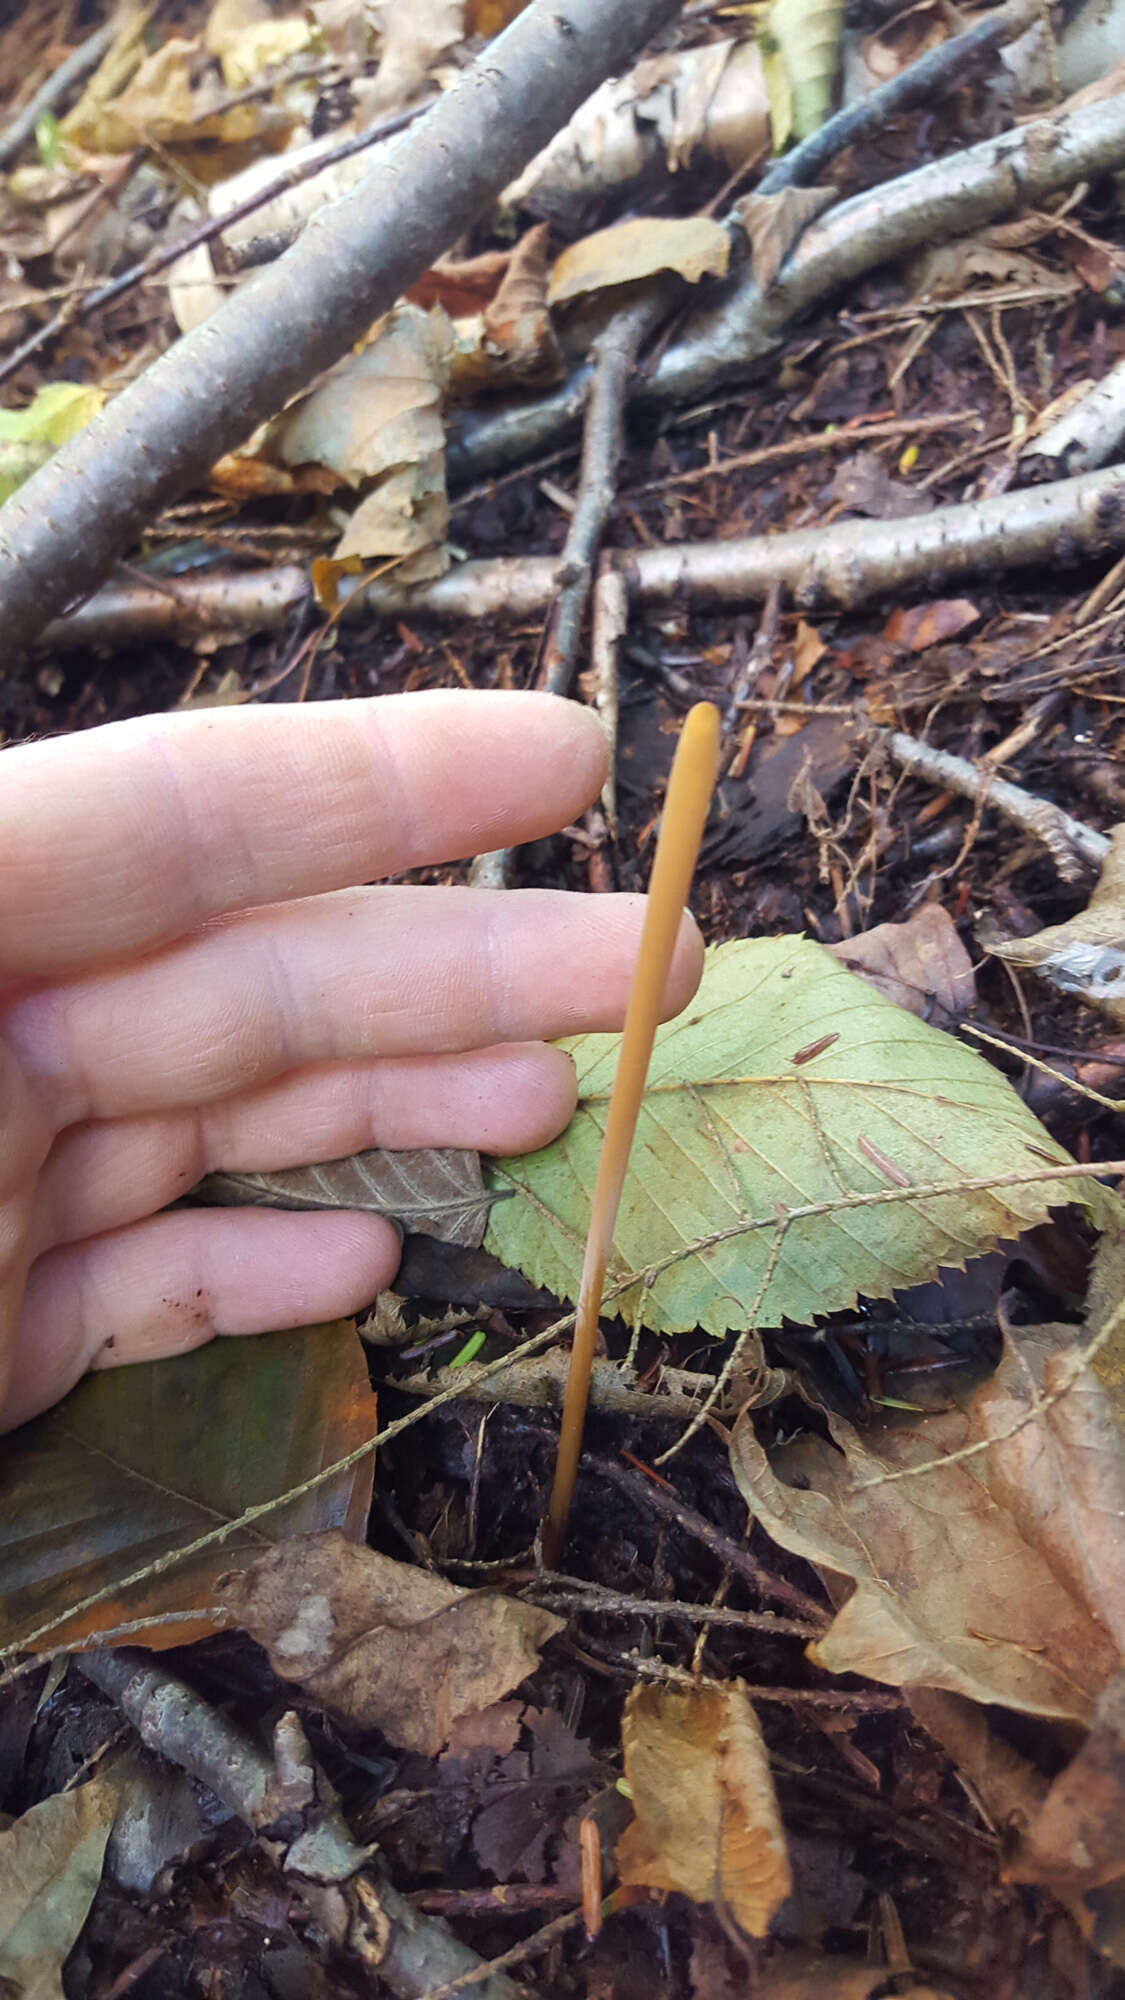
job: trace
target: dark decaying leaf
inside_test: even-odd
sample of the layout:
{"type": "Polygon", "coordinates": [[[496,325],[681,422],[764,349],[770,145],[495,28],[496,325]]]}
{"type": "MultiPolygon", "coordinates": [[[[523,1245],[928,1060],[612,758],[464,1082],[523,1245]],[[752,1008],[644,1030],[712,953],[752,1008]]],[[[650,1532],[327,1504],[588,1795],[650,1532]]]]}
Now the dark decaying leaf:
{"type": "Polygon", "coordinates": [[[483,1186],[478,1153],[462,1149],[420,1149],[392,1151],[377,1148],[318,1165],[265,1173],[215,1173],[203,1180],[192,1197],[224,1205],[247,1205],[297,1209],[361,1209],[396,1219],[409,1231],[475,1249],[482,1243],[492,1199],[483,1186]]]}
{"type": "MultiPolygon", "coordinates": [[[[100,1604],[77,1620],[67,1615],[71,1606],[317,1473],[375,1434],[377,1412],[361,1346],[349,1322],[244,1339],[219,1339],[180,1357],[91,1374],[60,1405],[7,1438],[0,1468],[0,1644],[13,1646],[53,1617],[62,1620],[40,1644],[57,1644],[140,1617],[191,1611],[214,1604],[216,1579],[282,1536],[335,1526],[355,1537],[363,1533],[373,1480],[370,1458],[302,1498],[268,1513],[250,1530],[100,1604]]],[[[145,1631],[144,1644],[159,1647],[196,1639],[229,1620],[185,1620],[145,1631]]]]}

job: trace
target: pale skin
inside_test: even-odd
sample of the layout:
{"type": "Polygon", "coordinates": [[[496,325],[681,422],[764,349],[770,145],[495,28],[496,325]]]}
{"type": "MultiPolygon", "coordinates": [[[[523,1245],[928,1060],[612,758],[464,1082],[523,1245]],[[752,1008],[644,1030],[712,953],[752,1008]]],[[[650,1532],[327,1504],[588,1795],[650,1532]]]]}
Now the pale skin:
{"type": "MultiPolygon", "coordinates": [[[[598,794],[606,765],[601,729],[580,706],[532,694],[435,693],[305,707],[228,709],[146,718],[0,753],[0,1429],[11,1428],[58,1400],[88,1369],[175,1355],[218,1335],[249,1334],[343,1316],[363,1307],[394,1278],[400,1243],[392,1224],[367,1214],[164,1208],[208,1171],[307,1165],[369,1147],[467,1146],[491,1153],[533,1150],[566,1126],[575,1104],[574,1069],[550,1039],[621,1026],[643,909],[639,898],[367,885],[386,875],[536,838],[570,823],[598,794]]],[[[701,971],[701,941],[685,916],[666,996],[667,1015],[687,1004],[701,971]]]]}

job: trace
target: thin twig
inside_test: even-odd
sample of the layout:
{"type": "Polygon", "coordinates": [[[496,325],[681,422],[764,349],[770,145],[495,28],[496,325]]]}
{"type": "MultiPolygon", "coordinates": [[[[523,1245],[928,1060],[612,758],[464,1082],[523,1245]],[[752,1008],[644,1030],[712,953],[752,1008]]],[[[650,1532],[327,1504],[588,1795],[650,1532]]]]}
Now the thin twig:
{"type": "Polygon", "coordinates": [[[75,86],[81,83],[98,64],[111,45],[118,30],[119,21],[112,17],[78,45],[0,133],[0,170],[6,169],[23,147],[34,138],[36,124],[43,115],[54,111],[75,86]]]}
{"type": "Polygon", "coordinates": [[[734,1609],[724,1605],[635,1598],[577,1579],[548,1572],[520,1593],[524,1598],[552,1609],[591,1610],[607,1616],[657,1618],[678,1617],[694,1624],[713,1624],[812,1641],[824,1634],[824,1623],[792,1620],[770,1613],[734,1609]]]}
{"type": "Polygon", "coordinates": [[[421,1995],[421,2000],[453,2000],[455,1996],[481,1985],[489,1977],[540,1955],[559,1938],[578,1926],[582,1919],[581,1908],[569,1911],[545,1925],[529,1937],[495,1958],[421,1995]]]}
{"type": "Polygon", "coordinates": [[[1125,1326],[1125,1300],[1109,1316],[1097,1334],[1082,1347],[1062,1358],[1059,1371],[1060,1379],[1055,1388],[1045,1393],[1037,1393],[1030,1407],[1006,1428],[954,1450],[945,1456],[880,1474],[853,1484],[851,1491],[858,1492],[938,1472],[977,1457],[1010,1440],[1057,1405],[1074,1387],[1084,1372],[1125,1326]]]}
{"type": "Polygon", "coordinates": [[[1079,880],[1084,867],[1100,869],[1109,853],[1108,839],[1048,801],[1043,800],[963,758],[931,746],[900,731],[872,731],[872,736],[904,770],[978,803],[994,806],[1003,816],[1046,846],[1065,880],[1079,880]]]}
{"type": "Polygon", "coordinates": [[[772,195],[785,188],[811,185],[832,159],[846,149],[882,134],[888,122],[918,105],[927,104],[961,80],[984,57],[1018,37],[1040,17],[1039,0],[1015,0],[938,45],[856,103],[844,107],[769,168],[757,192],[772,195]]]}
{"type": "Polygon", "coordinates": [[[602,559],[594,588],[591,619],[591,677],[593,701],[606,733],[608,752],[607,776],[600,798],[611,835],[616,839],[618,831],[616,771],[620,697],[619,652],[628,627],[629,609],[628,592],[623,578],[609,559],[602,559]]]}

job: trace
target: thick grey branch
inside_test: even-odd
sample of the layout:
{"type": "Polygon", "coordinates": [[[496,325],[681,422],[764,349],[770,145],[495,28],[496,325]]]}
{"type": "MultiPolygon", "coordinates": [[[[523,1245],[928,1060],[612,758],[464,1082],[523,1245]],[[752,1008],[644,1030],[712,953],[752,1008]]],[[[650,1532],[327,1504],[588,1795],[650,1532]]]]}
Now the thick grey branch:
{"type": "Polygon", "coordinates": [[[187,335],[70,442],[0,510],[0,618],[10,650],[25,646],[64,603],[94,588],[159,506],[181,492],[319,373],[336,361],[480,212],[607,75],[624,65],[678,6],[675,0],[534,0],[418,125],[396,142],[350,194],[315,216],[292,249],[233,293],[207,321],[187,335]]]}
{"type": "MultiPolygon", "coordinates": [[[[780,584],[801,608],[854,607],[874,597],[973,573],[1047,562],[1054,566],[1125,547],[1125,468],[1116,468],[890,522],[850,521],[819,529],[628,551],[608,556],[626,580],[631,599],[643,604],[724,604],[762,601],[780,584]]],[[[311,597],[309,583],[299,567],[289,566],[253,575],[180,581],[177,603],[141,585],[111,585],[81,611],[49,628],[44,641],[59,649],[76,645],[136,642],[160,634],[174,635],[196,620],[244,630],[274,629],[311,597]]],[[[412,592],[384,579],[350,592],[348,611],[375,610],[390,615],[423,613],[442,618],[534,619],[551,600],[557,587],[557,559],[533,557],[465,563],[412,592]]]]}

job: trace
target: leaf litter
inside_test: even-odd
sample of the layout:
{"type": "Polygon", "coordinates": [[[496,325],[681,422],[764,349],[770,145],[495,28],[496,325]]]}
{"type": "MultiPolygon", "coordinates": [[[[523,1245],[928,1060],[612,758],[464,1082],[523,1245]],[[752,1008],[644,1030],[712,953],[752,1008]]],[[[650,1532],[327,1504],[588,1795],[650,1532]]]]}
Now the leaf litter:
{"type": "MultiPolygon", "coordinates": [[[[844,1131],[819,1106],[829,1096],[813,1079],[844,1060],[837,999],[844,988],[827,988],[793,1057],[820,1144],[826,1281],[820,1286],[811,1230],[803,1299],[787,1298],[788,1257],[801,1242],[790,1227],[769,1272],[770,1250],[726,1286],[774,1342],[774,1324],[796,1306],[801,1324],[782,1328],[821,1386],[847,1382],[846,1415],[793,1393],[794,1377],[774,1368],[780,1389],[768,1409],[741,1417],[735,1430],[740,1447],[753,1424],[770,1476],[758,1480],[786,1515],[812,1512],[826,1493],[836,1509],[831,1550],[851,1571],[809,1548],[814,1569],[754,1533],[763,1573],[776,1583],[793,1570],[809,1591],[824,1585],[837,1609],[816,1657],[758,1633],[752,1656],[734,1628],[707,1624],[718,1573],[705,1543],[692,1539],[709,1520],[717,1547],[743,1552],[746,1518],[723,1465],[723,1439],[696,1436],[674,1469],[687,1497],[679,1524],[660,1527],[618,1496],[596,1515],[592,1483],[570,1559],[600,1580],[599,1605],[572,1612],[565,1642],[519,1643],[497,1680],[484,1671],[493,1648],[507,1658],[482,1609],[491,1604],[498,1625],[550,1617],[516,1594],[532,1595],[526,1555],[542,1492],[536,1483],[542,1421],[494,1403],[432,1413],[424,1453],[392,1433],[371,1532],[408,1540],[414,1565],[406,1572],[439,1592],[413,1625],[399,1614],[397,1586],[381,1601],[371,1578],[356,1594],[346,1588],[363,1550],[367,1471],[346,1470],[297,1503],[211,1549],[197,1567],[156,1573],[84,1622],[100,1631],[109,1618],[148,1611],[180,1622],[137,1635],[145,1644],[197,1636],[194,1608],[221,1625],[218,1576],[255,1559],[266,1573],[283,1572],[310,1544],[283,1540],[271,1554],[262,1537],[308,1535],[321,1554],[313,1590],[258,1606],[261,1634],[272,1646],[311,1620],[311,1603],[348,1635],[341,1654],[281,1649],[309,1678],[276,1679],[253,1649],[222,1629],[186,1659],[218,1703],[299,1704],[317,1718],[317,1753],[331,1760],[353,1808],[378,1816],[399,1883],[420,1883],[417,1896],[496,1896],[485,1919],[467,1900],[455,1922],[490,1925],[488,1946],[498,1952],[509,1941],[518,1890],[578,1901],[580,1823],[595,1817],[601,1826],[605,1888],[613,1888],[613,1854],[630,1855],[629,1806],[613,1783],[622,1759],[637,1777],[633,1723],[645,1709],[721,1719],[689,1730],[693,1783],[684,1785],[686,1762],[674,1751],[670,1779],[660,1778],[642,1848],[651,1877],[680,1873],[678,1887],[647,1892],[663,1901],[658,1914],[615,1915],[591,1953],[589,1988],[623,1995],[664,1990],[665,1973],[649,1953],[658,1921],[707,2000],[745,1989],[746,1963],[716,1920],[733,1907],[715,1885],[729,1867],[739,1907],[752,1934],[778,1887],[786,1852],[799,1883],[802,1846],[826,1817],[863,1834],[842,1850],[858,1864],[850,1896],[801,1915],[798,1896],[781,1905],[756,1979],[762,1994],[882,1993],[893,1979],[896,1991],[964,1994],[1004,1982],[1014,1961],[1037,1990],[1071,1999],[1101,1986],[1057,1927],[1060,1911],[1107,1965],[1121,1962],[1120,1563],[1113,1534],[1120,1517],[1121,1334],[1113,1321],[1120,1297],[1119,1237],[1104,1236],[1088,1300],[1084,1338],[1109,1335],[1089,1363],[1074,1368],[1089,1224],[1072,1209],[1058,1226],[1079,1256],[1078,1278],[1048,1255],[1032,1254],[1025,1223],[1076,1196],[1101,1223],[1113,1222],[1092,1181],[1024,1182],[999,1172],[993,1186],[919,1199],[914,1188],[927,1185],[890,1135],[854,1105],[844,1131]],[[978,1249],[995,1237],[1011,1244],[1001,1322],[1006,1329],[991,1379],[974,1392],[947,1393],[928,1328],[925,1416],[914,1404],[901,1353],[920,1352],[924,1293],[909,1274],[934,1273],[939,1238],[967,1260],[957,1307],[972,1319],[972,1305],[993,1306],[998,1281],[978,1249]],[[411,1706],[387,1697],[379,1644],[401,1647],[402,1681],[431,1697],[411,1706]],[[425,1628],[464,1618],[481,1680],[425,1628]],[[629,1611],[630,1603],[696,1600],[696,1627],[629,1611]],[[934,1937],[976,1936],[972,1973],[931,1949],[934,1937]],[[397,1758],[391,1790],[362,1789],[367,1765],[397,1758]],[[877,1651],[887,1630],[904,1636],[899,1683],[877,1651]],[[535,1670],[530,1688],[498,1698],[490,1691],[521,1665],[535,1670]],[[851,1646],[864,1674],[826,1666],[824,1649],[851,1646]],[[484,1588],[458,1562],[481,1558],[504,1562],[484,1588]],[[413,1851],[428,1786],[440,1801],[413,1851]],[[1010,1576],[1024,1586],[1014,1613],[1000,1586],[1010,1576]],[[758,1717],[759,1749],[746,1750],[745,1714],[758,1717]],[[855,1541],[880,1553],[871,1573],[861,1570],[855,1541]],[[1036,1892],[1034,1923],[1015,1914],[1018,1898],[1036,1892]],[[699,1802],[721,1800],[700,1841],[699,1802]],[[438,1572],[449,1566],[475,1586],[462,1594],[438,1572]],[[910,1590],[910,1553],[932,1595],[910,1590]],[[668,1673],[679,1683],[638,1686],[638,1674],[668,1673]],[[617,1738],[618,1692],[627,1695],[625,1740],[617,1738]],[[866,1237],[857,1217],[895,1218],[866,1237]],[[862,1925],[874,1959],[855,1954],[855,1931],[862,1925]],[[925,1653],[929,1678],[915,1687],[908,1677],[925,1653]],[[435,1759],[428,1747],[448,1723],[446,1746],[435,1759]],[[722,1731],[740,1738],[734,1770],[722,1731]],[[879,1708],[903,1684],[903,1706],[879,1708]],[[779,1489],[783,1472],[810,1483],[779,1489]],[[405,1734],[398,1745],[374,1713],[405,1734]],[[977,1804],[969,1805],[952,1775],[956,1771],[977,1804]]],[[[337,372],[214,477],[220,506],[286,507],[314,512],[321,546],[336,546],[339,563],[414,563],[439,569],[448,560],[445,443],[455,400],[495,395],[506,380],[557,383],[585,335],[579,310],[547,301],[547,274],[610,247],[594,312],[612,308],[614,286],[637,274],[618,253],[627,239],[617,233],[624,189],[651,264],[662,225],[686,229],[690,277],[707,287],[707,245],[729,239],[701,213],[692,214],[697,194],[717,195],[726,174],[750,172],[766,148],[767,97],[776,128],[816,122],[831,83],[836,9],[774,9],[776,21],[704,27],[695,48],[659,48],[627,77],[607,86],[501,202],[501,239],[484,236],[453,248],[410,298],[337,372]],[[475,259],[491,260],[491,276],[465,276],[475,259]]],[[[871,974],[885,997],[929,1023],[952,1028],[966,1012],[987,1020],[1002,1007],[993,967],[975,978],[961,939],[979,904],[1055,944],[1069,976],[1080,948],[1113,952],[1112,910],[1106,934],[1060,903],[1017,851],[930,801],[923,816],[872,780],[868,826],[857,783],[835,821],[826,805],[813,840],[793,837],[812,792],[802,793],[781,838],[784,862],[774,868],[768,841],[748,879],[736,844],[770,751],[793,744],[801,760],[818,729],[862,695],[882,721],[901,721],[900,703],[920,722],[937,695],[950,713],[987,718],[1022,700],[1028,627],[998,607],[986,587],[969,600],[932,591],[929,604],[898,606],[880,633],[820,617],[794,635],[787,607],[775,642],[744,677],[730,623],[682,607],[645,632],[669,672],[699,677],[723,699],[737,679],[751,706],[730,723],[741,730],[738,775],[727,782],[717,832],[733,843],[722,852],[716,844],[700,905],[715,936],[820,931],[846,968],[871,974]],[[869,924],[920,905],[906,925],[869,924]],[[785,712],[798,691],[813,714],[785,712]]],[[[225,0],[200,27],[190,15],[164,43],[128,21],[74,116],[42,141],[56,156],[42,171],[24,163],[25,204],[12,243],[72,274],[84,249],[81,203],[113,196],[101,149],[163,148],[179,190],[191,180],[176,230],[223,208],[249,173],[268,180],[279,164],[272,149],[287,143],[286,161],[319,146],[348,92],[366,116],[443,86],[464,59],[463,34],[489,35],[505,24],[511,5],[432,3],[414,8],[343,9],[331,0],[289,14],[225,0]],[[329,73],[326,93],[305,68],[329,60],[352,68],[329,73]]],[[[29,1565],[42,1564],[40,1594],[20,1599],[13,1638],[64,1610],[99,1580],[131,1575],[255,1495],[273,1497],[351,1453],[376,1433],[358,1349],[344,1329],[315,1334],[288,1402],[257,1358],[271,1348],[289,1372],[301,1338],[224,1345],[247,1365],[210,1375],[207,1349],[170,1378],[167,1398],[152,1389],[161,1370],[109,1374],[12,1443],[15,1478],[47,1481],[48,1504],[28,1550],[29,1565]]],[[[752,491],[706,464],[801,426],[829,434],[865,415],[885,421],[888,378],[905,410],[971,401],[1004,437],[1045,395],[1042,355],[1050,352],[1059,377],[1029,436],[1055,405],[1101,371],[1078,337],[1049,344],[1032,367],[1021,330],[1004,308],[985,331],[994,368],[989,381],[980,344],[955,348],[968,323],[958,296],[973,287],[1022,286],[1042,301],[1073,300],[1083,285],[1103,297],[1112,266],[1110,250],[1094,241],[1069,243],[1052,215],[1021,219],[1019,236],[985,231],[902,270],[907,310],[923,295],[946,302],[943,327],[891,322],[887,366],[865,373],[884,336],[869,324],[851,356],[834,352],[842,336],[823,319],[807,328],[822,351],[794,349],[778,377],[777,396],[706,416],[706,456],[674,428],[642,444],[641,482],[686,470],[695,483],[690,503],[724,535],[789,521],[805,526],[840,506],[871,519],[908,519],[943,489],[942,444],[918,437],[853,455],[835,483],[812,449],[790,478],[752,491]]],[[[948,1185],[985,1180],[998,1154],[1031,1175],[1092,1136],[1094,1170],[1118,1151],[1102,1128],[1050,1118],[1050,1138],[1020,1108],[1008,1085],[972,1106],[974,1126],[948,1185]]],[[[415,628],[412,616],[377,651],[380,686],[436,677],[506,684],[531,672],[518,636],[511,644],[491,629],[483,652],[476,636],[458,630],[452,643],[415,628]]],[[[308,182],[287,197],[290,206],[234,225],[196,260],[195,317],[233,286],[248,281],[255,238],[275,227],[280,237],[369,163],[346,161],[335,184],[308,182]]],[[[612,1437],[644,1462],[665,1446],[675,1427],[659,1417],[657,1388],[669,1353],[663,1273],[638,1320],[632,1397],[651,1391],[654,1414],[613,1420],[612,1437]]],[[[506,550],[557,548],[549,507],[557,503],[528,484],[481,495],[453,532],[473,553],[492,533],[506,550]]],[[[381,1200],[387,1156],[298,1171],[292,1176],[241,1176],[249,1198],[366,1206],[381,1200]]],[[[763,287],[780,274],[831,189],[796,189],[744,210],[763,287]]],[[[488,1210],[480,1183],[426,1193],[425,1164],[389,1208],[412,1225],[477,1232],[488,1210]]],[[[475,1262],[470,1290],[474,1301],[486,1289],[493,1304],[472,1316],[485,1338],[483,1370],[506,1355],[520,1315],[541,1311],[496,1265],[475,1262]]],[[[10,434],[17,477],[53,449],[52,412],[36,395],[37,377],[19,382],[20,402],[10,434]]],[[[659,767],[631,767],[634,782],[617,863],[628,886],[641,882],[645,816],[659,802],[659,767]]],[[[114,370],[83,336],[67,351],[68,395],[79,423],[118,385],[114,370]]],[[[109,1946],[104,1887],[95,1905],[91,1939],[122,1975],[127,1930],[138,1958],[159,1946],[170,1905],[156,1917],[134,1910],[109,1946]]],[[[945,32],[934,11],[866,40],[861,55],[885,75],[945,32]]],[[[709,1177],[770,1238],[770,1188],[745,1180],[744,1155],[712,1148],[709,1177]]],[[[1073,695],[1069,722],[1049,720],[1028,754],[1033,780],[1051,790],[1050,756],[1086,739],[1090,711],[1073,695]]],[[[270,1974],[239,1928],[239,1897],[278,1917],[277,1885],[248,1887],[227,1862],[229,1936],[237,1931],[251,1989],[270,1974]]],[[[96,673],[108,709],[159,705],[159,658],[146,667],[147,680],[102,660],[96,673]]],[[[581,1234],[581,1202],[543,1223],[543,1243],[527,1261],[551,1262],[551,1281],[563,1297],[570,1236],[581,1234]]],[[[344,633],[326,658],[325,691],[367,692],[370,632],[357,650],[344,633]]],[[[424,1346],[454,1332],[442,1275],[431,1307],[393,1317],[395,1335],[424,1346]]],[[[683,514],[675,526],[675,489],[643,502],[623,539],[684,539],[683,514]]],[[[57,1665],[44,1697],[44,1729],[65,1735],[77,1698],[57,1665]]],[[[774,1172],[790,1173],[789,1127],[773,1135],[759,1104],[749,1132],[774,1172]]],[[[29,727],[55,727],[74,687],[51,709],[51,667],[37,692],[29,689],[29,727]]],[[[887,1042],[903,1037],[903,1070],[940,1044],[909,1036],[891,1011],[873,1016],[887,1042]]],[[[1034,1026],[1053,1040],[1086,1044],[1065,1014],[1044,1026],[1049,987],[1034,1001],[1034,1026]]],[[[697,1286],[701,1256],[678,1223],[665,1251],[697,1286]]],[[[879,1105],[888,1080],[838,1069],[836,1082],[857,1086],[861,1106],[879,1105]]],[[[929,142],[910,125],[879,136],[909,164],[929,142]]],[[[1056,990],[1113,1003],[1112,980],[1085,977],[1056,990]]],[[[138,337],[168,338],[153,286],[138,337]]],[[[321,1960],[306,1952],[302,1990],[331,1991],[321,1960]]],[[[774,1049],[753,1079],[782,1101],[774,1049]]],[[[842,196],[855,189],[855,167],[845,156],[830,176],[842,196]]],[[[520,1197],[495,1204],[493,1223],[503,1233],[520,1197]]],[[[30,286],[4,292],[13,313],[26,311],[30,286]]],[[[613,1368],[623,1339],[607,1314],[607,1342],[613,1368]]],[[[727,1419],[746,1395],[747,1373],[736,1374],[727,1419]]],[[[84,1628],[78,1619],[48,1629],[46,1644],[84,1628]]],[[[19,1813],[9,1834],[27,1820],[26,1795],[7,1790],[19,1813]]],[[[731,1570],[719,1593],[743,1590],[746,1571],[731,1570]]],[[[960,1088],[981,1072],[950,1059],[960,1088]]],[[[832,784],[854,778],[854,745],[832,784]]],[[[630,754],[629,702],[625,703],[623,770],[630,754]]],[[[622,1257],[621,1273],[661,1259],[622,1257]]],[[[185,1921],[185,1936],[203,1937],[207,1926],[185,1921]]],[[[1081,640],[1065,671],[1081,673],[1081,640]]],[[[90,1784],[44,1801],[80,1799],[90,1784]]],[[[770,1359],[792,1353],[774,1348],[770,1359]]]]}

